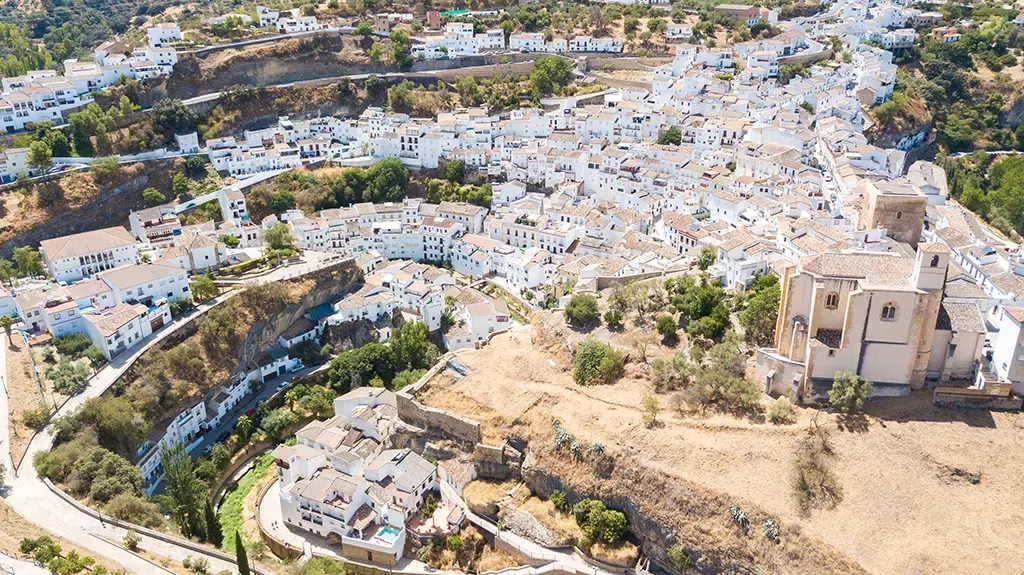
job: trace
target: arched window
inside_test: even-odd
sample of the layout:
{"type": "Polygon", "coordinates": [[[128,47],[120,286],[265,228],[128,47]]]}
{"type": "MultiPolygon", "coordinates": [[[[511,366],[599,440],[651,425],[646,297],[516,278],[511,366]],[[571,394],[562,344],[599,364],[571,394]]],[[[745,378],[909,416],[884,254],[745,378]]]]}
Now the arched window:
{"type": "Polygon", "coordinates": [[[931,267],[937,267],[939,263],[939,256],[937,255],[933,255],[931,259],[930,266],[931,267]]]}
{"type": "Polygon", "coordinates": [[[897,316],[897,308],[896,304],[891,302],[886,304],[882,307],[881,318],[882,321],[895,321],[897,316]]]}
{"type": "Polygon", "coordinates": [[[835,292],[831,292],[826,295],[825,302],[825,307],[832,310],[837,309],[839,301],[839,294],[835,292]]]}
{"type": "Polygon", "coordinates": [[[896,219],[898,220],[902,219],[902,211],[897,211],[896,214],[896,219]]]}

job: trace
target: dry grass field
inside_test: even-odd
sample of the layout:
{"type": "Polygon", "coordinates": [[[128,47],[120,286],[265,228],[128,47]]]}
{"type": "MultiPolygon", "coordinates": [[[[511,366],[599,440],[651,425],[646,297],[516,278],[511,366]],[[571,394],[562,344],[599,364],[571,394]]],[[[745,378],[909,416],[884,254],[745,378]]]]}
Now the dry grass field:
{"type": "MultiPolygon", "coordinates": [[[[1017,455],[1024,438],[1024,421],[1019,414],[957,411],[933,408],[928,391],[869,404],[866,415],[851,423],[817,410],[798,408],[795,422],[781,426],[715,413],[699,417],[673,412],[665,395],[658,396],[663,409],[654,428],[643,426],[638,408],[643,396],[654,390],[639,366],[627,366],[627,376],[614,385],[581,387],[573,383],[569,353],[561,342],[545,347],[534,341],[536,327],[526,327],[494,338],[486,348],[461,352],[458,357],[472,372],[462,379],[443,372],[419,396],[426,404],[459,412],[481,421],[486,442],[496,442],[512,435],[535,441],[530,450],[542,451],[551,437],[550,422],[556,416],[564,428],[583,440],[602,442],[609,451],[640,461],[670,481],[674,478],[702,488],[711,494],[779,518],[784,525],[795,527],[810,540],[819,540],[872,573],[1018,573],[1024,557],[1024,508],[1014,496],[1024,485],[1024,461],[1017,455]],[[793,496],[794,453],[814,417],[833,432],[834,466],[844,497],[834,509],[801,514],[793,496]]],[[[779,572],[812,572],[819,567],[783,559],[779,572]]]]}

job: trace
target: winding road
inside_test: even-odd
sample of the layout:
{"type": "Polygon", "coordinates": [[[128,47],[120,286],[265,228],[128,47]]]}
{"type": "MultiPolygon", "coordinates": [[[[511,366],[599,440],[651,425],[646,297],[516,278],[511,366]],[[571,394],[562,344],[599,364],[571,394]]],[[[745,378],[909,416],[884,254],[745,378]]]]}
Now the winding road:
{"type": "MultiPolygon", "coordinates": [[[[34,455],[48,450],[53,446],[52,425],[33,437],[17,473],[8,473],[5,500],[18,513],[28,520],[92,553],[117,563],[133,573],[146,574],[171,572],[125,549],[119,543],[127,532],[78,509],[52,492],[38,476],[33,464],[34,455]]],[[[147,338],[145,342],[119,356],[95,375],[84,392],[69,399],[53,416],[58,417],[75,412],[86,400],[100,395],[122,376],[144,352],[173,334],[190,320],[235,295],[236,289],[199,306],[168,324],[147,338]]],[[[283,267],[247,283],[259,283],[289,279],[335,264],[342,259],[339,255],[316,252],[305,252],[306,261],[287,267],[283,267]]],[[[193,550],[140,534],[140,548],[152,555],[177,561],[200,555],[193,550]]],[[[9,445],[6,440],[8,412],[4,387],[0,416],[0,461],[10,462],[9,445]]],[[[212,573],[226,570],[235,571],[235,564],[207,555],[212,573]]],[[[0,362],[5,363],[5,350],[0,356],[0,362]]],[[[0,559],[0,565],[5,565],[4,559],[0,559]]]]}

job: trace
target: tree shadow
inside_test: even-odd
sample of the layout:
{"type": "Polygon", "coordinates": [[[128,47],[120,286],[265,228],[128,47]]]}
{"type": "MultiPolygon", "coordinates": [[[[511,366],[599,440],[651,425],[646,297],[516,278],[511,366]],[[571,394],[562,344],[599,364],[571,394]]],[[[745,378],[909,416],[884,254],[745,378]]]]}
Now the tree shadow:
{"type": "Polygon", "coordinates": [[[850,414],[843,414],[838,417],[837,423],[839,430],[856,433],[864,433],[868,431],[870,426],[868,418],[862,413],[852,413],[850,414]]]}
{"type": "Polygon", "coordinates": [[[877,419],[884,428],[889,423],[925,422],[946,423],[960,423],[971,427],[986,428],[995,428],[996,424],[992,411],[987,409],[953,408],[935,406],[932,401],[933,390],[927,389],[914,391],[908,396],[886,398],[864,404],[863,412],[877,419]]]}

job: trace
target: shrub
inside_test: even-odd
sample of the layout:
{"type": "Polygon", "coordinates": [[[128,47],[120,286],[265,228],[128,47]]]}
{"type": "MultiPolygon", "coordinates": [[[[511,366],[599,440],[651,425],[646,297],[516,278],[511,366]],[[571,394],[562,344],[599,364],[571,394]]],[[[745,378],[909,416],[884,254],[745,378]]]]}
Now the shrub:
{"type": "Polygon", "coordinates": [[[604,320],[608,327],[614,329],[622,328],[623,322],[623,313],[616,309],[608,310],[604,315],[604,320]]]}
{"type": "Polygon", "coordinates": [[[589,339],[577,344],[574,359],[574,380],[581,385],[590,385],[598,383],[612,383],[621,376],[624,370],[624,355],[610,346],[593,339],[589,339]]]}
{"type": "Polygon", "coordinates": [[[656,328],[658,332],[663,338],[666,341],[674,340],[677,336],[677,322],[671,315],[661,315],[656,322],[656,328]]]}
{"type": "Polygon", "coordinates": [[[140,542],[140,538],[138,534],[133,530],[129,530],[123,539],[123,543],[125,548],[131,551],[137,551],[140,542]]]}
{"type": "Polygon", "coordinates": [[[824,428],[813,426],[798,447],[794,463],[794,495],[801,513],[807,516],[813,508],[821,507],[828,509],[834,508],[842,498],[842,490],[838,478],[831,469],[830,459],[834,457],[828,434],[824,428]]]}
{"type": "Polygon", "coordinates": [[[864,400],[870,396],[872,387],[871,382],[861,382],[856,374],[846,371],[841,371],[836,374],[832,387],[828,392],[829,404],[831,408],[842,413],[853,413],[859,410],[863,405],[864,400]]]}
{"type": "Polygon", "coordinates": [[[794,417],[794,409],[790,401],[787,397],[779,397],[769,408],[766,415],[769,422],[776,424],[783,424],[791,422],[794,417]]]}
{"type": "Polygon", "coordinates": [[[568,512],[570,509],[566,493],[561,490],[556,490],[550,495],[550,500],[557,510],[564,512],[568,512]]]}
{"type": "Polygon", "coordinates": [[[626,527],[626,518],[622,512],[606,509],[602,501],[591,499],[583,499],[572,508],[577,523],[583,531],[586,540],[591,543],[602,543],[613,545],[619,541],[626,527]]]}
{"type": "Polygon", "coordinates": [[[585,294],[575,294],[567,304],[564,312],[566,319],[571,325],[579,327],[590,325],[597,321],[599,315],[597,301],[593,295],[585,294]]]}
{"type": "Polygon", "coordinates": [[[149,187],[143,190],[142,195],[143,202],[145,207],[152,207],[167,203],[167,197],[154,187],[149,187]]]}
{"type": "Polygon", "coordinates": [[[57,365],[47,368],[46,372],[46,376],[53,384],[53,388],[56,392],[67,395],[76,395],[82,392],[86,388],[89,376],[89,369],[84,365],[80,363],[71,363],[65,359],[57,365]]]}
{"type": "Polygon", "coordinates": [[[670,564],[678,571],[684,571],[690,569],[692,566],[692,561],[690,557],[682,548],[678,543],[669,548],[666,552],[666,556],[670,564]]]}
{"type": "Polygon", "coordinates": [[[104,508],[104,512],[113,517],[149,528],[159,527],[163,522],[163,518],[156,504],[130,493],[121,493],[109,501],[104,508]]]}
{"type": "Polygon", "coordinates": [[[76,333],[53,338],[52,344],[61,356],[68,356],[72,358],[78,358],[91,345],[91,341],[87,335],[83,333],[76,333]]]}
{"type": "Polygon", "coordinates": [[[109,181],[121,173],[121,167],[119,158],[114,156],[109,156],[98,159],[91,164],[89,169],[94,175],[98,179],[102,181],[109,181]]]}
{"type": "Polygon", "coordinates": [[[99,503],[106,503],[122,493],[140,495],[143,482],[141,471],[124,458],[102,447],[94,447],[76,461],[67,479],[68,485],[73,494],[86,495],[99,503]]]}
{"type": "Polygon", "coordinates": [[[648,427],[653,427],[657,422],[657,416],[660,412],[661,408],[657,398],[650,394],[647,394],[643,399],[641,405],[641,412],[644,425],[648,427]]]}
{"type": "Polygon", "coordinates": [[[47,410],[39,409],[27,409],[22,411],[22,422],[28,427],[35,429],[39,429],[46,423],[48,416],[47,410]]]}

